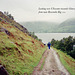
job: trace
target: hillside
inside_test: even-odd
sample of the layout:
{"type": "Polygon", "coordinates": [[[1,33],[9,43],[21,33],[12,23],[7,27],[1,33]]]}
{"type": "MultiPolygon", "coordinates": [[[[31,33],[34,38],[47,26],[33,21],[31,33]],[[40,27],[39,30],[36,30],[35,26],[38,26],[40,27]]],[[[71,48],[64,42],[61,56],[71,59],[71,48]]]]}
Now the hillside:
{"type": "Polygon", "coordinates": [[[46,49],[46,48],[43,43],[35,39],[28,35],[28,30],[21,25],[15,21],[11,19],[6,16],[1,12],[0,13],[0,65],[3,65],[9,74],[10,75],[21,75],[28,74],[30,75],[32,73],[33,69],[38,63],[41,58],[43,53],[46,49]]]}
{"type": "Polygon", "coordinates": [[[40,22],[42,21],[38,22],[40,21],[36,22],[21,22],[22,25],[27,28],[30,32],[41,33],[75,33],[75,18],[71,18],[73,19],[68,19],[65,21],[59,24],[60,23],[47,22],[42,22],[44,21],[40,22]]]}
{"type": "Polygon", "coordinates": [[[60,24],[58,27],[57,32],[62,32],[71,33],[75,33],[75,18],[70,18],[72,19],[68,19],[60,24]]]}
{"type": "Polygon", "coordinates": [[[37,22],[23,22],[19,23],[21,24],[29,30],[30,32],[41,33],[54,32],[55,29],[58,25],[58,23],[49,22],[39,21],[37,22]]]}

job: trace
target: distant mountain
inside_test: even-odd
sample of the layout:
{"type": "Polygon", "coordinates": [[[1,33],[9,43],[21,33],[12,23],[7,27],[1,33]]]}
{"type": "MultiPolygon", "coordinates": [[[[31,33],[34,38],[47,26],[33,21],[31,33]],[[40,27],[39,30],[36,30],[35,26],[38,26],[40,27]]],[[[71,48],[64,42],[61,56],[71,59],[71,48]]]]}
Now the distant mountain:
{"type": "Polygon", "coordinates": [[[75,18],[70,18],[72,19],[68,19],[60,24],[60,26],[71,26],[75,25],[75,18]]]}
{"type": "Polygon", "coordinates": [[[30,32],[41,33],[75,33],[75,18],[71,18],[73,19],[68,19],[60,24],[51,22],[42,22],[44,21],[40,22],[42,21],[34,22],[21,22],[22,25],[27,28],[30,32]]]}
{"type": "Polygon", "coordinates": [[[45,32],[43,33],[51,32],[55,32],[53,31],[57,28],[55,27],[58,27],[58,23],[48,22],[39,21],[37,22],[23,22],[19,23],[22,24],[26,29],[27,27],[28,31],[38,33],[40,33],[45,32]]]}
{"type": "Polygon", "coordinates": [[[75,33],[75,18],[71,18],[73,19],[68,19],[60,24],[58,27],[57,32],[62,32],[71,33],[75,33]]]}

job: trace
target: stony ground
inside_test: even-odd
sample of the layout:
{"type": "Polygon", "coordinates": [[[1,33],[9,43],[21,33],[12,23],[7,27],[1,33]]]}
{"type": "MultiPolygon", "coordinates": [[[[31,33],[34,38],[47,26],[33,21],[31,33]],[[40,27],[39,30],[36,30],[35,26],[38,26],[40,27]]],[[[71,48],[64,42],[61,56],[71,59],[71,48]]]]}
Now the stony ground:
{"type": "Polygon", "coordinates": [[[71,75],[69,73],[64,67],[61,63],[59,59],[59,57],[55,50],[52,49],[52,47],[49,51],[48,48],[43,55],[43,56],[38,65],[34,70],[33,75],[71,75]],[[45,56],[46,56],[46,59],[42,70],[40,70],[40,67],[42,63],[45,56]]]}

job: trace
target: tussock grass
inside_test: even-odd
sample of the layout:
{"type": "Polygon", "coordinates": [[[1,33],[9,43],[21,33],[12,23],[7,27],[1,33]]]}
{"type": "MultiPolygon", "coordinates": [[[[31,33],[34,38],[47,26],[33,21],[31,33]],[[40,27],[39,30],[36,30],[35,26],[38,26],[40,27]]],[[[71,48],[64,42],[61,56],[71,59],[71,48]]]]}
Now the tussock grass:
{"type": "Polygon", "coordinates": [[[0,64],[1,64],[5,67],[9,74],[10,75],[21,75],[28,74],[28,75],[32,74],[34,67],[37,66],[37,65],[39,62],[42,56],[42,55],[46,49],[46,48],[43,43],[33,38],[26,33],[24,33],[15,27],[14,25],[15,24],[17,23],[14,22],[11,23],[5,24],[1,22],[0,23],[0,27],[2,27],[6,29],[10,32],[11,32],[12,35],[10,36],[8,35],[4,32],[0,32],[0,64]],[[11,26],[13,27],[9,28],[9,26],[11,26]],[[13,25],[11,24],[14,23],[13,24],[13,25]]]}

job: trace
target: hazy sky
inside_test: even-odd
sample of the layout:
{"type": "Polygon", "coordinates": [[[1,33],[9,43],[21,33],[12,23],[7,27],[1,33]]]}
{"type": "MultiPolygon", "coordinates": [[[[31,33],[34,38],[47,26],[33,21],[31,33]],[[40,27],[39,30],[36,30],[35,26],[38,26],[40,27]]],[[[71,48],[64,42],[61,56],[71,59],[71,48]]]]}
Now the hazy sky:
{"type": "Polygon", "coordinates": [[[72,7],[70,8],[75,8],[75,0],[0,0],[0,10],[4,12],[5,11],[7,11],[11,13],[14,17],[16,21],[20,22],[25,21],[25,22],[28,21],[50,21],[54,22],[52,21],[57,22],[61,22],[69,18],[73,18],[71,17],[75,18],[75,10],[67,10],[66,13],[59,14],[55,13],[57,14],[51,13],[38,14],[38,9],[39,7],[44,8],[48,8],[53,7],[58,8],[56,7],[61,8],[62,7],[63,8],[67,7],[66,8],[72,7]]]}

